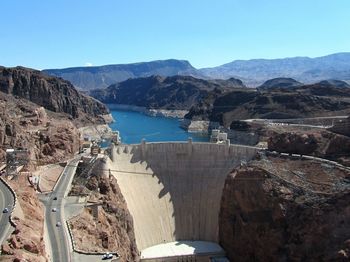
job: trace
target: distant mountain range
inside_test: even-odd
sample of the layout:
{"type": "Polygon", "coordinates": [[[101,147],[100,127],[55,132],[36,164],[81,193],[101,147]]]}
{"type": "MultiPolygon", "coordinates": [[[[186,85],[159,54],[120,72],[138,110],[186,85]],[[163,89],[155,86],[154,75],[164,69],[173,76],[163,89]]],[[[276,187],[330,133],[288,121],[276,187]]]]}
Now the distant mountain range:
{"type": "Polygon", "coordinates": [[[199,72],[207,77],[214,78],[222,78],[233,77],[241,79],[246,84],[250,86],[257,86],[269,79],[283,77],[292,78],[303,83],[314,83],[322,80],[333,79],[350,81],[350,53],[338,53],[336,54],[314,58],[304,57],[300,57],[277,59],[264,59],[242,60],[237,60],[221,66],[210,68],[200,69],[199,72]]]}
{"type": "Polygon", "coordinates": [[[52,69],[42,70],[49,75],[60,77],[71,82],[75,86],[80,89],[87,90],[102,88],[108,87],[108,86],[131,78],[146,77],[154,75],[166,76],[183,75],[189,75],[198,76],[198,71],[187,61],[171,59],[165,60],[127,64],[110,65],[89,67],[76,67],[61,69],[52,69]]]}
{"type": "Polygon", "coordinates": [[[104,88],[108,86],[131,78],[146,77],[153,75],[167,76],[182,75],[187,75],[205,79],[220,79],[237,78],[242,80],[247,86],[254,87],[258,86],[267,80],[274,78],[292,78],[303,83],[313,83],[330,79],[350,81],[350,52],[348,53],[338,53],[326,56],[314,58],[304,57],[300,57],[276,59],[267,59],[237,60],[230,63],[215,67],[198,69],[194,68],[188,61],[171,59],[129,64],[110,65],[91,67],[76,67],[61,69],[50,69],[42,70],[47,74],[60,77],[71,82],[79,89],[88,90],[99,88],[104,88]]]}

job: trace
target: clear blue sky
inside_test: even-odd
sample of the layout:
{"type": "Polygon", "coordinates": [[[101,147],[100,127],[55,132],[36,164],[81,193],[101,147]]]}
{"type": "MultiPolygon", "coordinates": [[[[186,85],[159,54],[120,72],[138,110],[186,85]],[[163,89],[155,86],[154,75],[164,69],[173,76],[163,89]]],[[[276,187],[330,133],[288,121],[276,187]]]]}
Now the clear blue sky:
{"type": "Polygon", "coordinates": [[[350,52],[350,0],[345,0],[10,0],[0,2],[0,65],[9,66],[21,65],[38,69],[83,66],[87,64],[98,65],[147,61],[172,58],[189,60],[196,68],[214,66],[238,59],[265,58],[276,58],[298,56],[320,56],[338,52],[350,52]]]}

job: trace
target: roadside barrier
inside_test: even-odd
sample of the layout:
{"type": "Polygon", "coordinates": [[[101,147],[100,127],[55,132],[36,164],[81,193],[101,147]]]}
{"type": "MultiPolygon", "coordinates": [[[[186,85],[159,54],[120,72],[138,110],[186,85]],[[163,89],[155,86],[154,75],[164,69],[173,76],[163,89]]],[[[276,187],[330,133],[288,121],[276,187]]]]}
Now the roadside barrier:
{"type": "Polygon", "coordinates": [[[345,166],[335,161],[330,160],[322,158],[312,156],[308,155],[297,154],[278,152],[274,151],[264,150],[265,154],[268,155],[272,156],[277,157],[287,158],[297,160],[295,159],[308,160],[312,160],[320,162],[326,164],[330,165],[335,166],[340,169],[350,172],[350,167],[345,166]]]}

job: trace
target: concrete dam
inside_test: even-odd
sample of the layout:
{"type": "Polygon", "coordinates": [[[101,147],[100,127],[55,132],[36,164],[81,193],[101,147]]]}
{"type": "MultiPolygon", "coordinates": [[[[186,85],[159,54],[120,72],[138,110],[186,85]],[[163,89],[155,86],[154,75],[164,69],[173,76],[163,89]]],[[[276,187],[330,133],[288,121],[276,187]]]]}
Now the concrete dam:
{"type": "Polygon", "coordinates": [[[255,147],[238,145],[203,143],[194,143],[190,142],[177,143],[173,142],[165,143],[143,143],[136,145],[124,145],[112,146],[110,154],[111,159],[106,162],[106,167],[117,180],[130,212],[133,217],[135,234],[137,246],[141,253],[141,260],[158,261],[176,261],[169,258],[195,256],[198,262],[200,256],[224,255],[224,251],[218,244],[218,222],[222,192],[227,174],[243,161],[247,161],[253,158],[259,149],[255,147]]]}

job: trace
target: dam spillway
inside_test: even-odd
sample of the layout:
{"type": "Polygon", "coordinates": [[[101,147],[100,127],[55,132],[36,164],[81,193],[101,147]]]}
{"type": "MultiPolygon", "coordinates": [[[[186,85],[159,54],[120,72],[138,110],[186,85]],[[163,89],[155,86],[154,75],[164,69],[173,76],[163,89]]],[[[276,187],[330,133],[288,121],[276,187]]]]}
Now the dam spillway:
{"type": "MultiPolygon", "coordinates": [[[[243,161],[247,161],[254,157],[259,148],[240,145],[201,143],[189,143],[142,143],[138,145],[120,145],[111,147],[110,159],[107,163],[111,173],[117,180],[130,212],[133,217],[135,234],[137,246],[141,253],[141,259],[148,259],[142,255],[148,254],[151,247],[162,244],[173,243],[179,243],[176,241],[201,241],[218,243],[218,221],[222,192],[227,175],[243,161]]],[[[157,256],[153,253],[146,256],[157,256]]],[[[168,252],[163,250],[162,256],[168,252]]],[[[175,254],[168,254],[169,257],[175,254]]]]}

